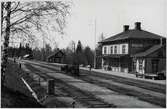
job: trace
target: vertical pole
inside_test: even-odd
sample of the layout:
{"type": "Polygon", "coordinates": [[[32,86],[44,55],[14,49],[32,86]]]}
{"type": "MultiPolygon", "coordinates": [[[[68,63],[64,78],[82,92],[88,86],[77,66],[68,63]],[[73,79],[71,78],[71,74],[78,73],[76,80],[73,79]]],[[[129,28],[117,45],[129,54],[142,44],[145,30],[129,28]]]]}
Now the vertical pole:
{"type": "Polygon", "coordinates": [[[94,30],[95,34],[94,32],[95,37],[94,35],[95,39],[95,46],[94,59],[94,68],[96,68],[96,18],[94,24],[95,22],[94,26],[95,24],[95,32],[94,30]]]}
{"type": "Polygon", "coordinates": [[[119,57],[119,72],[121,72],[121,59],[119,57]]]}
{"type": "Polygon", "coordinates": [[[103,69],[104,59],[102,58],[101,68],[103,69]]]}
{"type": "Polygon", "coordinates": [[[45,57],[44,59],[45,55],[45,48],[44,50],[45,46],[44,37],[44,33],[42,34],[43,38],[42,36],[43,44],[43,50],[42,57],[43,55],[42,59],[43,57],[42,61],[45,61],[45,57]]]}
{"type": "Polygon", "coordinates": [[[54,90],[55,92],[54,85],[54,79],[49,79],[48,82],[48,92],[47,90],[48,94],[49,95],[54,95],[54,90]]]}

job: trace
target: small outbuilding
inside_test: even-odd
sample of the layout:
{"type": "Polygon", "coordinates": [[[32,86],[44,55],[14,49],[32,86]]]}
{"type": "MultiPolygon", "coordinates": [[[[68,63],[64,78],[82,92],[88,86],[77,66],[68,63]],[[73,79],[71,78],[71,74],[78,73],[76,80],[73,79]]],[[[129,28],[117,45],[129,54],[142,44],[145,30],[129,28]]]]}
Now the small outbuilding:
{"type": "MultiPolygon", "coordinates": [[[[137,63],[134,65],[136,65],[135,67],[137,72],[141,74],[153,74],[157,75],[157,73],[160,73],[164,71],[166,72],[166,45],[154,45],[154,46],[147,50],[143,52],[135,54],[133,57],[134,59],[134,63],[137,63]]],[[[166,73],[165,74],[166,76],[166,73]]]]}
{"type": "Polygon", "coordinates": [[[51,55],[47,57],[47,61],[49,62],[56,63],[63,63],[65,58],[65,54],[60,50],[58,50],[58,51],[51,55]]]}

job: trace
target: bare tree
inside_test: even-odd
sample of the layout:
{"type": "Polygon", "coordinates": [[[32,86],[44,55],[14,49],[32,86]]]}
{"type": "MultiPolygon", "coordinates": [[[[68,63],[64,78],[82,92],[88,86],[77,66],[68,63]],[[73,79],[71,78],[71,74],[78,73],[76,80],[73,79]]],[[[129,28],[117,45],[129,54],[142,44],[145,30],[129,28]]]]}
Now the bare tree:
{"type": "MultiPolygon", "coordinates": [[[[6,3],[8,4],[1,4],[2,7],[6,9],[2,9],[1,14],[4,14],[3,10],[4,11],[5,10],[6,11],[6,15],[5,20],[6,18],[6,24],[4,40],[6,41],[4,43],[3,54],[4,52],[1,65],[1,70],[2,84],[4,84],[5,77],[5,73],[7,61],[7,56],[8,50],[7,52],[8,48],[9,41],[10,31],[10,20],[11,14],[10,16],[11,12],[11,2],[6,3]]],[[[5,16],[1,15],[2,18],[0,19],[2,20],[1,23],[2,23],[1,26],[1,36],[3,32],[3,28],[2,30],[3,27],[4,17],[5,16]]]]}
{"type": "Polygon", "coordinates": [[[75,42],[72,40],[71,40],[68,46],[68,47],[71,51],[75,52],[75,42]]]}
{"type": "MultiPolygon", "coordinates": [[[[97,68],[101,68],[101,64],[102,60],[101,55],[102,57],[102,45],[103,44],[99,43],[98,44],[95,50],[96,50],[96,66],[97,68]]],[[[105,38],[103,33],[101,33],[101,35],[99,37],[99,42],[103,41],[105,38]]]]}
{"type": "Polygon", "coordinates": [[[34,39],[35,35],[33,34],[35,30],[36,31],[42,31],[48,27],[51,21],[55,23],[52,26],[53,29],[54,27],[54,31],[58,32],[62,34],[63,34],[63,30],[65,26],[66,22],[66,17],[69,13],[70,6],[71,6],[70,2],[56,1],[48,1],[40,2],[42,1],[21,2],[17,1],[19,2],[7,1],[9,2],[1,2],[1,38],[2,38],[4,42],[2,64],[1,70],[2,74],[2,83],[5,77],[5,71],[7,63],[8,55],[7,57],[8,51],[9,39],[11,35],[14,36],[19,36],[19,33],[21,37],[18,38],[26,38],[32,40],[34,39]]]}

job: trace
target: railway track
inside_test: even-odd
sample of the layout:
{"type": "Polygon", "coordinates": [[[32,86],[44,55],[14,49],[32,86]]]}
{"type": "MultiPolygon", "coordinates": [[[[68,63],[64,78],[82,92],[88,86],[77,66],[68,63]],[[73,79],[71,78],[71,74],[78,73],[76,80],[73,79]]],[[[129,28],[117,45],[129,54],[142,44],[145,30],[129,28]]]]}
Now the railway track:
{"type": "MultiPolygon", "coordinates": [[[[79,77],[74,76],[76,77],[75,78],[83,80],[89,83],[95,84],[99,86],[105,87],[109,89],[126,95],[133,96],[134,96],[141,100],[149,102],[153,104],[155,104],[164,107],[166,106],[166,100],[165,96],[166,92],[166,87],[163,86],[163,85],[147,83],[139,81],[135,81],[130,79],[120,78],[113,76],[106,75],[104,74],[100,74],[96,72],[91,72],[83,70],[80,70],[81,72],[79,77]],[[160,95],[164,95],[164,97],[160,96],[157,96],[142,92],[130,89],[125,87],[121,87],[112,83],[112,82],[110,83],[102,81],[99,80],[111,80],[118,83],[132,86],[137,87],[151,91],[153,91],[159,93],[160,95]]],[[[53,70],[60,70],[54,67],[56,65],[52,65],[46,66],[47,64],[44,65],[38,64],[39,66],[47,68],[53,70]]],[[[73,76],[73,75],[65,73],[66,72],[60,72],[68,75],[73,76]]]]}
{"type": "MultiPolygon", "coordinates": [[[[91,72],[84,70],[81,69],[80,71],[80,75],[85,75],[85,76],[87,75],[97,77],[99,77],[103,79],[109,79],[114,81],[115,82],[121,83],[133,86],[135,86],[149,90],[150,90],[161,93],[166,94],[166,86],[164,85],[152,83],[139,80],[130,79],[128,78],[129,79],[126,78],[114,76],[115,75],[102,74],[98,72],[91,71],[91,72]]],[[[47,63],[37,64],[33,63],[33,64],[38,65],[42,67],[48,68],[54,70],[59,70],[61,69],[57,67],[59,66],[54,65],[49,63],[49,66],[47,63]],[[41,64],[46,64],[44,65],[41,64]]]]}
{"type": "Polygon", "coordinates": [[[165,96],[161,97],[163,96],[160,97],[152,95],[151,95],[148,93],[141,92],[136,90],[133,90],[128,87],[122,87],[118,85],[111,82],[111,83],[101,81],[98,79],[96,79],[92,77],[88,76],[88,78],[86,75],[85,77],[81,78],[83,77],[79,78],[90,83],[98,85],[102,87],[105,87],[116,92],[117,92],[121,93],[125,95],[134,96],[141,100],[149,102],[153,104],[154,104],[164,107],[166,106],[166,100],[165,96]]]}
{"type": "MultiPolygon", "coordinates": [[[[76,75],[75,78],[83,80],[89,83],[90,83],[103,87],[125,95],[134,96],[141,100],[149,102],[153,104],[154,104],[164,107],[166,106],[166,99],[164,94],[158,92],[157,95],[152,95],[157,92],[155,92],[151,90],[146,89],[147,93],[145,92],[141,92],[138,90],[137,89],[135,90],[131,89],[136,85],[132,85],[131,84],[132,88],[128,88],[130,87],[129,84],[125,85],[124,87],[123,83],[124,84],[123,82],[113,81],[113,78],[111,82],[110,82],[106,80],[111,80],[111,79],[99,76],[92,75],[88,75],[84,73],[82,74],[80,75],[82,76],[77,77],[76,75]],[[118,85],[121,84],[121,86],[118,85]],[[149,93],[154,93],[152,94],[149,93]],[[117,82],[119,83],[116,83],[117,82]]],[[[72,76],[74,75],[72,75],[68,73],[68,75],[72,76]]],[[[139,89],[141,89],[140,87],[139,89]]]]}
{"type": "MultiPolygon", "coordinates": [[[[129,78],[128,79],[123,77],[119,77],[114,75],[104,74],[99,73],[99,72],[92,71],[90,72],[86,70],[80,69],[81,72],[79,73],[82,75],[91,75],[97,77],[99,77],[107,79],[112,79],[114,81],[122,83],[129,85],[140,87],[146,89],[151,90],[162,93],[166,94],[166,89],[165,85],[153,83],[145,81],[140,80],[136,80],[129,78]]],[[[29,63],[34,64],[44,67],[49,68],[53,70],[60,70],[60,66],[62,65],[57,65],[52,63],[40,62],[42,64],[35,63],[37,62],[31,63],[31,62],[29,63]]]]}
{"type": "Polygon", "coordinates": [[[50,78],[54,79],[56,82],[55,81],[55,86],[62,92],[67,94],[67,95],[71,97],[77,101],[81,103],[86,107],[93,108],[105,108],[116,107],[115,105],[107,103],[100,99],[94,96],[94,95],[87,91],[80,90],[80,89],[68,84],[65,82],[61,80],[48,75],[43,73],[37,73],[40,72],[39,70],[35,68],[30,65],[26,65],[30,70],[31,68],[33,72],[38,75],[45,80],[46,80],[50,78]]]}
{"type": "Polygon", "coordinates": [[[113,81],[129,85],[135,86],[146,89],[151,90],[156,92],[160,92],[161,93],[166,94],[166,89],[165,85],[157,84],[143,81],[139,80],[135,80],[131,79],[128,78],[128,79],[122,77],[118,77],[113,75],[103,74],[101,74],[97,72],[92,71],[91,74],[89,71],[81,70],[81,73],[84,73],[85,75],[89,75],[102,78],[109,79],[113,80],[113,81]]]}

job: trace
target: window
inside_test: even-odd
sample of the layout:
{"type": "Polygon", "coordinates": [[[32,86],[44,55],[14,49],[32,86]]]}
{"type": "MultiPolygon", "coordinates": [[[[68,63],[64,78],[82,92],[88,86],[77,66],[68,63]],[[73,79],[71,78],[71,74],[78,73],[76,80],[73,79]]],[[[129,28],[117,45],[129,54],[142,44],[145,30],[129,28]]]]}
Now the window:
{"type": "Polygon", "coordinates": [[[115,46],[114,49],[114,53],[117,54],[117,46],[115,46]]]}
{"type": "Polygon", "coordinates": [[[111,46],[110,53],[113,54],[113,46],[111,46]]]}
{"type": "Polygon", "coordinates": [[[141,60],[139,60],[139,70],[143,70],[143,61],[141,60]]]}
{"type": "Polygon", "coordinates": [[[126,52],[126,45],[122,45],[122,54],[125,54],[126,52]]]}
{"type": "Polygon", "coordinates": [[[107,47],[104,47],[104,54],[107,54],[107,47]]]}
{"type": "Polygon", "coordinates": [[[133,71],[136,71],[136,65],[137,64],[136,60],[137,62],[136,58],[133,58],[133,66],[132,67],[133,71]]]}

